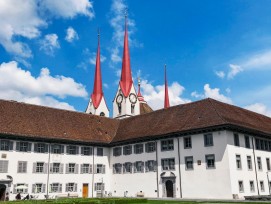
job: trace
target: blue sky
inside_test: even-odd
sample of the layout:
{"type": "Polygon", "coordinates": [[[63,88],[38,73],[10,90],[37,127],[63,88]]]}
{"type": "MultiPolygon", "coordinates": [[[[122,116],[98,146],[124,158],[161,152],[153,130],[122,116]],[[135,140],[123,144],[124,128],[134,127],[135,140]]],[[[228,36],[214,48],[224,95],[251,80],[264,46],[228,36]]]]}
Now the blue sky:
{"type": "Polygon", "coordinates": [[[254,0],[248,1],[241,0],[211,1],[189,0],[185,1],[173,0],[169,1],[119,0],[64,0],[60,1],[48,0],[1,0],[0,7],[0,98],[80,111],[85,111],[93,85],[95,56],[97,47],[97,28],[101,30],[102,71],[105,97],[110,110],[112,110],[112,101],[116,91],[120,74],[123,40],[124,18],[124,9],[128,7],[130,53],[132,70],[135,84],[138,76],[142,78],[142,91],[145,98],[152,108],[158,109],[163,107],[163,66],[167,63],[170,102],[172,106],[209,97],[271,116],[271,11],[271,1],[265,0],[258,1],[254,0]]]}

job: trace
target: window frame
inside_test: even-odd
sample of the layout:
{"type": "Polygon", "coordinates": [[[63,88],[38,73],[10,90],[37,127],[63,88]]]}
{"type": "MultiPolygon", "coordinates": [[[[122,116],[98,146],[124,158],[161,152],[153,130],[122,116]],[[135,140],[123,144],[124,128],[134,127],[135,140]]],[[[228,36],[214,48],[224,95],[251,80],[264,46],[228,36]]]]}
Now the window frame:
{"type": "Polygon", "coordinates": [[[161,140],[161,152],[170,151],[174,151],[174,139],[169,139],[165,140],[161,140]]]}
{"type": "Polygon", "coordinates": [[[214,146],[213,138],[213,134],[211,133],[206,133],[208,134],[204,134],[204,145],[205,147],[209,147],[214,146]]]}
{"type": "Polygon", "coordinates": [[[194,167],[193,156],[186,156],[185,159],[185,169],[189,171],[190,170],[194,170],[194,167]],[[192,160],[192,164],[190,164],[192,166],[187,165],[189,164],[188,162],[191,158],[192,160]]]}
{"type": "Polygon", "coordinates": [[[216,167],[215,162],[216,164],[215,159],[215,154],[208,154],[206,155],[205,155],[206,169],[215,169],[216,167]],[[208,157],[213,157],[213,162],[214,160],[213,165],[214,166],[209,166],[208,159],[208,157]]]}
{"type": "Polygon", "coordinates": [[[184,145],[184,149],[192,149],[192,140],[191,136],[188,136],[184,137],[183,141],[184,145]],[[191,141],[186,141],[189,140],[191,141]]]}

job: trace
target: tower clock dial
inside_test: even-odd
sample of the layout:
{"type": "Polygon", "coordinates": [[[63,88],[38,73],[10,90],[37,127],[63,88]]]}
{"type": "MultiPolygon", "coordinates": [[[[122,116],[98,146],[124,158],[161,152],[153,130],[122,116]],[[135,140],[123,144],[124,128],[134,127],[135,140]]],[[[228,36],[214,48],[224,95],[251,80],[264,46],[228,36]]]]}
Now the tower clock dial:
{"type": "Polygon", "coordinates": [[[122,103],[123,99],[123,95],[119,94],[116,99],[116,101],[118,104],[122,103]]]}
{"type": "Polygon", "coordinates": [[[132,104],[135,104],[137,100],[137,98],[135,94],[133,93],[132,92],[129,96],[129,99],[132,104]]]}

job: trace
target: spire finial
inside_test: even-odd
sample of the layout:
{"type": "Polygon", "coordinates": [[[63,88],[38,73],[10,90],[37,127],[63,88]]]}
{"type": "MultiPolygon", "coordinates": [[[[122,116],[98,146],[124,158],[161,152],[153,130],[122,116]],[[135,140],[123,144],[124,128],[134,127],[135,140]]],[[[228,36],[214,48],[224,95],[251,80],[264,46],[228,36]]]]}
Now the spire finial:
{"type": "Polygon", "coordinates": [[[140,82],[140,77],[138,75],[138,85],[140,88],[140,84],[141,80],[140,82]]]}
{"type": "Polygon", "coordinates": [[[97,32],[98,40],[100,37],[100,27],[99,29],[98,27],[97,32]]]}

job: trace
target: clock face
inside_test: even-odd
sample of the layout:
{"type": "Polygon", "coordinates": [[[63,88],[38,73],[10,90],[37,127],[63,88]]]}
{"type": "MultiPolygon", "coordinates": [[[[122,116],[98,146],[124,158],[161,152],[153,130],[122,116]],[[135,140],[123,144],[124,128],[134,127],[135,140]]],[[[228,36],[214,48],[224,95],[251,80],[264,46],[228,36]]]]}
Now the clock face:
{"type": "Polygon", "coordinates": [[[122,104],[123,96],[120,94],[119,94],[116,99],[116,102],[120,104],[121,102],[122,104]]]}
{"type": "Polygon", "coordinates": [[[137,98],[135,94],[133,93],[132,92],[129,96],[129,99],[131,103],[135,104],[137,100],[137,98]]]}

